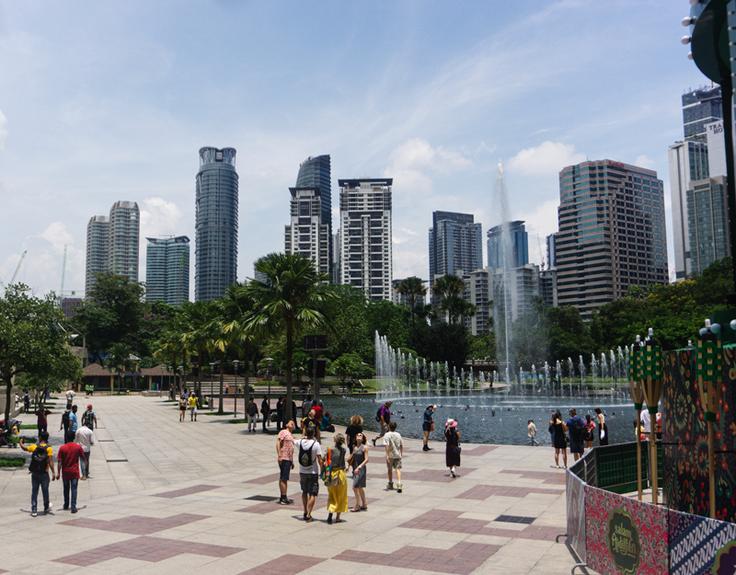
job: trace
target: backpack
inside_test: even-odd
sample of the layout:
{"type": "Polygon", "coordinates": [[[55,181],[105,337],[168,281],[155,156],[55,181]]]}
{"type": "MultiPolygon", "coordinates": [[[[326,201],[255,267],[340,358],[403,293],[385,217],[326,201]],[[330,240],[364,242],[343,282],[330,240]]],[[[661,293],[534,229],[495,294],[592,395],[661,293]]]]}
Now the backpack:
{"type": "Polygon", "coordinates": [[[383,406],[380,406],[376,413],[376,421],[379,422],[381,421],[381,417],[383,409],[383,406]]]}
{"type": "Polygon", "coordinates": [[[299,444],[299,463],[304,467],[309,467],[313,466],[313,457],[312,450],[314,445],[316,441],[312,442],[308,449],[304,449],[304,444],[302,439],[299,444]]]}
{"type": "Polygon", "coordinates": [[[94,415],[94,412],[89,411],[85,411],[82,417],[82,425],[87,427],[92,428],[93,419],[94,415]]]}
{"type": "Polygon", "coordinates": [[[31,461],[29,465],[29,471],[33,473],[39,473],[46,472],[48,460],[49,459],[47,450],[48,446],[44,446],[38,445],[33,452],[31,457],[31,461]]]}

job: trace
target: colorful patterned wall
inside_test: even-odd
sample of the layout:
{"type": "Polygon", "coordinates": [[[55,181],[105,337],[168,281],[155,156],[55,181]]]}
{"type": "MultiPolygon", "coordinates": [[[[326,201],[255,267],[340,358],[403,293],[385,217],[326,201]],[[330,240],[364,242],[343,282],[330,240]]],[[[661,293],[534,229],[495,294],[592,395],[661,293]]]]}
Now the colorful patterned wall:
{"type": "MultiPolygon", "coordinates": [[[[703,417],[694,371],[694,357],[690,350],[680,350],[667,353],[665,357],[664,384],[662,401],[664,457],[664,500],[671,509],[708,516],[707,429],[703,417]]],[[[728,346],[724,349],[722,398],[722,412],[719,416],[715,447],[718,473],[716,477],[716,503],[719,519],[736,522],[736,347],[728,346]]]]}

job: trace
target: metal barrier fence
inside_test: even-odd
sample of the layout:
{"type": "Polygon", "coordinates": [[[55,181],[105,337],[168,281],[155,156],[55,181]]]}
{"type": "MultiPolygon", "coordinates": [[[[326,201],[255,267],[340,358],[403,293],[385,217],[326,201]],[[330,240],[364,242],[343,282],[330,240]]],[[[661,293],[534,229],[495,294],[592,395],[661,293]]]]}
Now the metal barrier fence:
{"type": "MultiPolygon", "coordinates": [[[[636,443],[629,443],[594,448],[568,470],[566,487],[567,505],[567,542],[581,561],[573,568],[587,566],[604,575],[669,573],[675,575],[694,575],[698,574],[733,575],[736,571],[736,524],[671,510],[663,506],[638,501],[636,497],[636,443]]],[[[649,487],[647,449],[642,449],[643,487],[649,487]]],[[[658,463],[661,469],[662,463],[660,448],[658,463]]]]}

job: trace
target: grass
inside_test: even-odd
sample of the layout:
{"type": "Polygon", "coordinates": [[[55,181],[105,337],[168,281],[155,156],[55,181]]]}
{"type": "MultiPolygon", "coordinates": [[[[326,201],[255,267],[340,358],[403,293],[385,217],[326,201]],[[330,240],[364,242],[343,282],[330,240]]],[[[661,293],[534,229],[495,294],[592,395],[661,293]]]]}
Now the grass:
{"type": "Polygon", "coordinates": [[[21,424],[20,427],[21,430],[26,429],[37,429],[37,425],[35,424],[21,424]]]}
{"type": "Polygon", "coordinates": [[[19,468],[24,466],[26,461],[24,457],[9,456],[0,456],[0,468],[19,468]]]}

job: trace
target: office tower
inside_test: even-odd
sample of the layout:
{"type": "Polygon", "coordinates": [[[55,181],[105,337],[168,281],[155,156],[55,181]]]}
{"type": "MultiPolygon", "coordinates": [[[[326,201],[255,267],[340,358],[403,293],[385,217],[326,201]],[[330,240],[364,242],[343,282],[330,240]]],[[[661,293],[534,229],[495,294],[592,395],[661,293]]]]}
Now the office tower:
{"type": "Polygon", "coordinates": [[[721,176],[693,182],[687,192],[688,220],[693,274],[700,274],[711,264],[724,258],[730,256],[730,242],[729,231],[726,177],[721,176]]]}
{"type": "Polygon", "coordinates": [[[111,208],[109,221],[110,227],[108,254],[109,260],[108,268],[110,273],[126,277],[132,282],[138,282],[140,214],[137,203],[128,201],[117,201],[111,208]]]}
{"type": "Polygon", "coordinates": [[[438,276],[449,274],[456,275],[458,270],[475,270],[482,267],[482,231],[480,223],[474,223],[474,215],[453,212],[435,211],[433,215],[433,226],[429,230],[429,266],[430,282],[438,276]]]}
{"type": "Polygon", "coordinates": [[[727,176],[725,153],[725,139],[723,129],[723,121],[719,120],[705,125],[706,133],[708,173],[708,177],[727,176]]]}
{"type": "Polygon", "coordinates": [[[238,221],[238,175],[235,168],[236,150],[232,148],[219,149],[212,147],[204,147],[199,150],[200,167],[196,176],[195,269],[195,301],[207,301],[221,297],[229,286],[237,281],[238,221]]]}
{"type": "Polygon", "coordinates": [[[312,261],[316,270],[329,278],[330,268],[330,256],[329,247],[331,235],[329,225],[324,222],[324,207],[320,187],[295,187],[289,189],[291,196],[290,209],[291,223],[285,226],[285,253],[299,253],[312,261]]]}
{"type": "Polygon", "coordinates": [[[362,290],[367,298],[374,300],[391,300],[392,262],[392,229],[391,208],[392,178],[380,178],[378,179],[346,179],[338,180],[340,191],[340,225],[339,238],[340,260],[340,283],[354,286],[362,290]]]}
{"type": "Polygon", "coordinates": [[[598,307],[625,295],[630,287],[666,283],[668,276],[664,215],[663,186],[655,171],[610,160],[584,162],[564,168],[560,173],[560,205],[558,209],[559,232],[556,240],[558,297],[560,306],[572,305],[578,308],[583,319],[590,319],[598,307]]]}
{"type": "Polygon", "coordinates": [[[722,99],[720,86],[698,88],[682,95],[682,108],[684,137],[686,141],[691,140],[706,141],[706,130],[705,126],[722,118],[722,99]]]}
{"type": "Polygon", "coordinates": [[[189,300],[190,255],[189,237],[184,236],[165,238],[147,238],[146,295],[146,301],[150,302],[159,301],[176,306],[183,304],[189,300]]]}
{"type": "Polygon", "coordinates": [[[463,295],[463,299],[474,306],[475,310],[474,315],[463,318],[465,326],[473,336],[489,334],[491,327],[491,319],[492,315],[491,304],[490,285],[491,281],[488,269],[476,269],[470,272],[465,272],[458,270],[463,280],[465,287],[463,295]]]}
{"type": "Polygon", "coordinates": [[[540,296],[545,306],[550,307],[558,307],[557,276],[557,272],[555,268],[543,270],[539,271],[539,288],[540,296]]]}
{"type": "Polygon", "coordinates": [[[328,233],[327,245],[328,263],[328,273],[333,284],[336,275],[332,266],[335,250],[333,242],[331,187],[331,160],[329,155],[318,155],[320,156],[309,157],[301,163],[297,177],[296,188],[307,188],[318,189],[321,199],[321,224],[327,225],[328,233]]]}
{"type": "Polygon", "coordinates": [[[554,269],[556,266],[556,253],[555,242],[557,234],[553,233],[546,237],[547,263],[547,269],[554,269]]]}
{"type": "Polygon", "coordinates": [[[492,270],[504,267],[503,256],[503,239],[504,225],[508,226],[508,231],[512,247],[512,262],[508,263],[510,268],[515,268],[523,266],[529,263],[528,250],[528,235],[525,229],[525,221],[513,221],[490,228],[487,233],[488,261],[489,268],[492,270]]]}
{"type": "Polygon", "coordinates": [[[698,140],[691,140],[677,142],[669,147],[668,157],[669,165],[673,224],[672,228],[675,262],[675,274],[676,280],[683,279],[690,276],[692,272],[690,241],[688,222],[687,191],[693,181],[700,180],[708,177],[709,170],[708,166],[709,158],[708,147],[706,143],[698,140]]]}
{"type": "Polygon", "coordinates": [[[89,297],[96,284],[97,274],[108,272],[109,237],[110,235],[110,224],[109,219],[105,216],[92,216],[89,221],[87,228],[85,288],[85,297],[89,297]]]}

